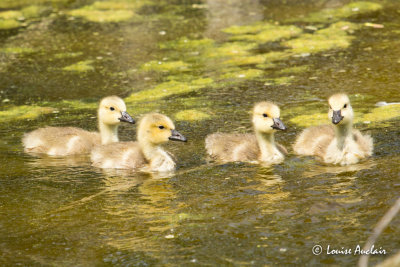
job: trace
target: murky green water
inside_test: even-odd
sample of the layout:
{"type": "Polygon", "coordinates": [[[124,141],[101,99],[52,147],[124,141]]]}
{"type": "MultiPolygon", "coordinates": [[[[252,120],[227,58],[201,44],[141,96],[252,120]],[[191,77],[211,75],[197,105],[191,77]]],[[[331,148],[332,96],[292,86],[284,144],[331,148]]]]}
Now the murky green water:
{"type": "MultiPolygon", "coordinates": [[[[396,1],[357,3],[346,1],[202,1],[90,1],[2,0],[0,8],[0,265],[92,266],[97,265],[135,266],[160,265],[318,265],[355,266],[358,255],[312,255],[312,246],[317,245],[339,249],[363,246],[373,227],[399,196],[400,182],[399,106],[377,108],[373,105],[378,101],[400,102],[400,4],[396,1]],[[125,172],[106,172],[90,166],[87,158],[38,158],[22,153],[21,137],[23,133],[45,125],[62,126],[71,125],[96,130],[96,105],[99,98],[116,93],[125,98],[130,113],[136,117],[151,110],[159,110],[175,119],[178,129],[190,139],[187,144],[169,144],[167,148],[179,158],[177,173],[170,178],[125,172]],[[305,126],[326,122],[326,97],[341,90],[349,94],[356,112],[358,129],[370,132],[376,142],[372,159],[350,167],[325,166],[310,158],[300,158],[290,154],[282,164],[270,167],[246,164],[206,164],[204,136],[215,131],[238,132],[251,131],[249,111],[254,102],[266,99],[279,103],[288,131],[276,134],[278,141],[289,148],[297,135],[305,126]]],[[[400,249],[398,216],[375,243],[392,255],[400,249]]],[[[134,127],[121,125],[120,140],[135,139],[134,127]]],[[[386,256],[371,256],[371,263],[381,262],[386,256]]]]}

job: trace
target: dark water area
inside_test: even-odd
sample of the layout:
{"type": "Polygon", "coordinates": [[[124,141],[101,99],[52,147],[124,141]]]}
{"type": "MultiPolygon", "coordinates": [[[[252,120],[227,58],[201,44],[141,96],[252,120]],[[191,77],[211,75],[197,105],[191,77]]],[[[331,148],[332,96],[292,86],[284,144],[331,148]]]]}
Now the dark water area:
{"type": "MultiPolygon", "coordinates": [[[[310,265],[355,266],[360,255],[327,255],[326,248],[351,249],[364,245],[376,224],[400,195],[400,104],[376,107],[377,102],[400,102],[400,3],[396,1],[357,2],[347,1],[238,1],[132,1],[2,0],[0,7],[0,264],[6,266],[145,266],[154,265],[177,266],[204,265],[221,266],[310,265]],[[190,140],[184,144],[171,143],[165,147],[178,158],[176,173],[167,177],[155,174],[102,170],[91,166],[88,156],[62,158],[24,154],[21,139],[24,133],[46,125],[79,127],[90,130],[96,130],[96,109],[100,98],[114,94],[124,97],[129,113],[136,118],[149,111],[159,111],[171,117],[179,130],[190,140]],[[372,136],[374,140],[374,155],[361,163],[345,167],[325,165],[312,158],[295,156],[291,147],[297,134],[307,126],[329,123],[327,98],[335,92],[347,92],[355,112],[355,128],[372,136]],[[289,130],[275,134],[277,141],[289,149],[289,154],[281,164],[269,166],[245,163],[216,164],[207,161],[203,138],[214,132],[252,132],[250,111],[254,103],[263,100],[274,101],[281,107],[281,118],[289,130]],[[311,248],[320,244],[324,252],[315,256],[311,248]]],[[[369,262],[374,265],[397,253],[400,247],[400,217],[396,216],[379,238],[374,246],[386,250],[386,255],[372,255],[369,262]]],[[[119,132],[120,140],[135,140],[137,126],[121,125],[119,132]]]]}

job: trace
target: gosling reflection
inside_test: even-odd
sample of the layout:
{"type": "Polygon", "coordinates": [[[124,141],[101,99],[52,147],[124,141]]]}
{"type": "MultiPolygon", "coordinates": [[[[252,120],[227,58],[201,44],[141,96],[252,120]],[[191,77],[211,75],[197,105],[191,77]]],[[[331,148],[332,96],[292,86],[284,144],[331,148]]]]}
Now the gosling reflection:
{"type": "Polygon", "coordinates": [[[341,166],[325,165],[314,165],[302,174],[303,177],[308,178],[309,178],[324,174],[337,174],[349,172],[349,173],[354,172],[356,172],[373,168],[377,164],[372,160],[368,160],[361,163],[356,164],[352,165],[341,166]]]}

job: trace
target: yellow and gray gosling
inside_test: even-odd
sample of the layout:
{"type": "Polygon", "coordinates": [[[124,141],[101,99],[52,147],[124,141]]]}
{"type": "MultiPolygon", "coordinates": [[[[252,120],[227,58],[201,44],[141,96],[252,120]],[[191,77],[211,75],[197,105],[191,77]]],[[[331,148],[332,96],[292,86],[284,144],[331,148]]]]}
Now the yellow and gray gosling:
{"type": "Polygon", "coordinates": [[[284,147],[276,143],[275,144],[274,134],[276,130],[285,130],[286,128],[282,121],[280,119],[280,110],[278,106],[270,102],[261,102],[254,105],[252,120],[255,134],[243,134],[215,133],[207,136],[205,142],[205,146],[208,154],[217,161],[224,162],[233,162],[237,161],[248,162],[260,162],[270,164],[274,164],[282,162],[287,151],[284,147]]]}
{"type": "Polygon", "coordinates": [[[372,155],[373,149],[373,139],[368,135],[362,135],[360,131],[353,129],[353,120],[354,114],[347,94],[334,94],[329,99],[329,110],[328,115],[333,124],[312,127],[305,129],[297,138],[293,147],[295,152],[300,155],[305,155],[316,156],[326,163],[333,164],[347,165],[357,163],[362,159],[372,155]]]}
{"type": "Polygon", "coordinates": [[[174,123],[167,116],[157,113],[146,114],[140,121],[137,131],[137,142],[121,142],[104,145],[94,148],[91,154],[91,158],[93,166],[104,168],[131,169],[138,171],[155,172],[165,172],[174,171],[176,164],[172,156],[160,146],[170,140],[186,142],[188,140],[175,129],[174,123]]]}
{"type": "Polygon", "coordinates": [[[22,140],[24,147],[24,151],[28,153],[42,153],[53,156],[64,156],[89,153],[95,145],[108,144],[114,142],[118,142],[118,126],[120,122],[136,123],[126,111],[126,106],[123,100],[115,95],[103,98],[100,102],[98,112],[98,126],[99,132],[91,132],[75,127],[48,127],[40,128],[25,134],[22,140]]]}

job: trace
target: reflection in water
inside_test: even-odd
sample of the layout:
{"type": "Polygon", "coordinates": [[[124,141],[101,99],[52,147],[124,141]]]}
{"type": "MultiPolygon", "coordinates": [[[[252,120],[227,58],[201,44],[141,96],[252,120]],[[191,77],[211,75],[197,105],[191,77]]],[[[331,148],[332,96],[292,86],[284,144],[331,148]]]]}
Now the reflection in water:
{"type": "Polygon", "coordinates": [[[259,0],[232,0],[228,1],[222,0],[206,0],[207,8],[207,18],[208,24],[207,29],[205,32],[205,36],[212,38],[218,38],[221,34],[221,29],[226,28],[233,25],[239,25],[250,24],[254,22],[259,21],[263,19],[263,7],[260,5],[259,0]]]}
{"type": "Polygon", "coordinates": [[[373,160],[369,160],[353,165],[340,166],[336,165],[314,165],[302,174],[305,178],[315,177],[316,176],[324,174],[335,174],[346,173],[357,172],[363,170],[367,170],[372,168],[377,165],[376,164],[373,160]]]}

